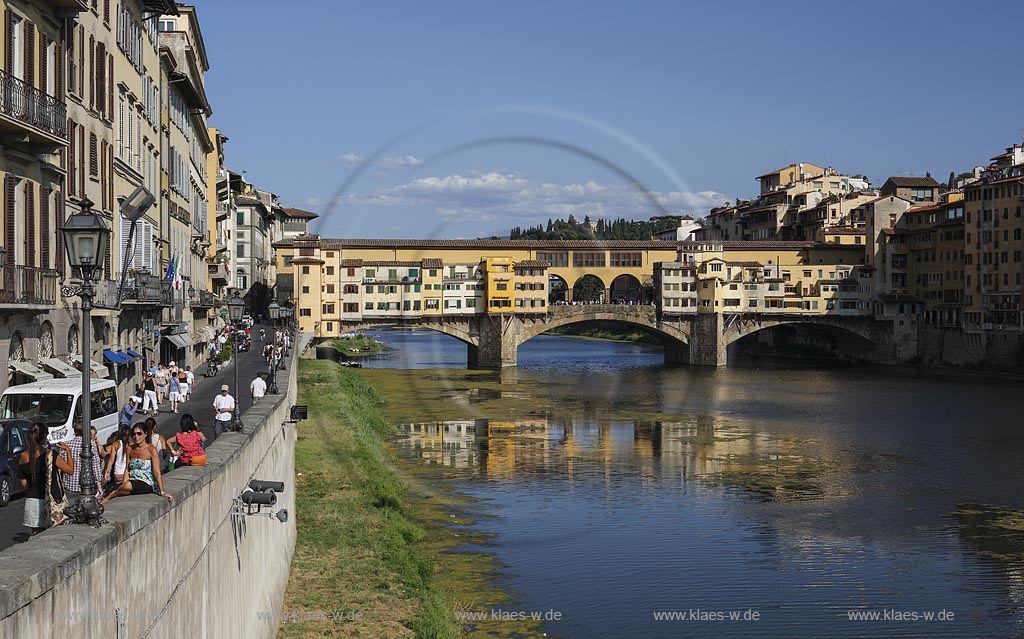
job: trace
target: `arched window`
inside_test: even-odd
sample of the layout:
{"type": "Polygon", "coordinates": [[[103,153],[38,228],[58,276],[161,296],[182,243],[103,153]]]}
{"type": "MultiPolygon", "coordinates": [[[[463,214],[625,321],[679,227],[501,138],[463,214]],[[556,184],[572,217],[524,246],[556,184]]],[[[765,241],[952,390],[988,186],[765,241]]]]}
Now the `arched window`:
{"type": "Polygon", "coordinates": [[[42,324],[40,328],[38,340],[39,359],[45,359],[52,358],[54,354],[54,348],[52,326],[48,321],[42,324]]]}
{"type": "Polygon", "coordinates": [[[68,353],[74,355],[80,353],[79,332],[77,325],[72,325],[69,330],[68,335],[68,353]]]}

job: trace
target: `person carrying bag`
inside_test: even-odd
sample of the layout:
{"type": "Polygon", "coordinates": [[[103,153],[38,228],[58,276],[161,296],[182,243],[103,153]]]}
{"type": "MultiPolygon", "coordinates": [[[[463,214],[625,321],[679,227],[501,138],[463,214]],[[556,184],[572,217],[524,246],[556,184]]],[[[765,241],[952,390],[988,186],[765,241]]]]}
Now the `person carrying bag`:
{"type": "Polygon", "coordinates": [[[207,439],[200,430],[193,417],[189,414],[183,414],[180,423],[180,432],[165,441],[177,459],[173,465],[175,469],[184,466],[204,466],[207,460],[203,445],[207,439]]]}

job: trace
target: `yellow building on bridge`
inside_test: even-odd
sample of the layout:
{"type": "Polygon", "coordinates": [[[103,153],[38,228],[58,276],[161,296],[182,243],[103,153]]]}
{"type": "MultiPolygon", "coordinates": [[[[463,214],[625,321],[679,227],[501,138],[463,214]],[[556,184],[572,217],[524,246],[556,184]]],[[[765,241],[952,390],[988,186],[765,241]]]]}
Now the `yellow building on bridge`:
{"type": "Polygon", "coordinates": [[[731,242],[343,239],[305,235],[275,245],[279,282],[290,282],[299,329],[327,338],[346,332],[345,325],[363,321],[412,320],[492,313],[523,315],[547,314],[550,303],[574,303],[572,289],[586,275],[597,279],[598,302],[656,305],[667,313],[720,312],[757,312],[783,308],[817,314],[840,310],[826,300],[866,257],[862,246],[795,241],[731,242]],[[693,278],[681,284],[670,276],[682,272],[693,278]]]}

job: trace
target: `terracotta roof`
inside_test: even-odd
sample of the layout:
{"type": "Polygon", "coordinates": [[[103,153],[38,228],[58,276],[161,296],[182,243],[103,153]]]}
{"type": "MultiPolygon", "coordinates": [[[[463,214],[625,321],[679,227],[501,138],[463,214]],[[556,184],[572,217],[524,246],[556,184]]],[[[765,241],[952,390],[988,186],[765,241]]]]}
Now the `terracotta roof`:
{"type": "Polygon", "coordinates": [[[297,257],[292,260],[292,264],[324,264],[323,260],[313,257],[305,256],[303,257],[297,257]]]}
{"type": "Polygon", "coordinates": [[[699,246],[710,244],[714,244],[722,246],[722,248],[747,248],[756,250],[766,248],[808,248],[818,246],[825,246],[821,243],[810,241],[802,241],[762,240],[749,240],[745,241],[735,240],[728,240],[726,241],[682,241],[678,242],[679,248],[693,248],[699,246]]]}
{"type": "Polygon", "coordinates": [[[314,219],[319,217],[318,214],[295,208],[286,208],[282,209],[286,216],[290,218],[307,219],[314,219]]]}
{"type": "Polygon", "coordinates": [[[901,187],[936,187],[940,185],[932,178],[928,177],[891,176],[887,179],[895,185],[901,187]]]}
{"type": "Polygon", "coordinates": [[[364,264],[362,259],[341,259],[339,266],[342,267],[360,267],[364,264]]]}
{"type": "Polygon", "coordinates": [[[242,205],[262,205],[262,202],[259,198],[245,194],[239,194],[235,196],[235,203],[242,205]]]}
{"type": "Polygon", "coordinates": [[[426,258],[421,261],[423,268],[443,268],[443,260],[439,258],[426,258]]]}
{"type": "Polygon", "coordinates": [[[321,239],[322,248],[331,249],[370,247],[398,248],[402,247],[443,248],[525,248],[605,249],[626,248],[673,249],[676,241],[646,240],[647,241],[629,240],[589,241],[585,240],[466,240],[442,239],[370,239],[358,238],[356,239],[321,239]]]}
{"type": "Polygon", "coordinates": [[[848,227],[829,227],[824,229],[824,233],[828,234],[851,235],[865,235],[866,230],[862,228],[848,227]]]}
{"type": "Polygon", "coordinates": [[[981,180],[965,185],[964,189],[974,189],[981,188],[995,184],[1001,184],[1007,182],[1020,181],[1024,181],[1024,176],[1015,176],[1013,177],[1003,178],[996,180],[989,181],[981,180]]]}
{"type": "Polygon", "coordinates": [[[369,267],[421,267],[421,261],[392,261],[362,260],[362,265],[369,267]]]}
{"type": "Polygon", "coordinates": [[[550,266],[549,262],[542,260],[522,260],[514,263],[514,268],[546,268],[550,266]]]}
{"type": "Polygon", "coordinates": [[[762,263],[755,261],[729,261],[725,263],[730,266],[751,267],[763,267],[762,263]]]}

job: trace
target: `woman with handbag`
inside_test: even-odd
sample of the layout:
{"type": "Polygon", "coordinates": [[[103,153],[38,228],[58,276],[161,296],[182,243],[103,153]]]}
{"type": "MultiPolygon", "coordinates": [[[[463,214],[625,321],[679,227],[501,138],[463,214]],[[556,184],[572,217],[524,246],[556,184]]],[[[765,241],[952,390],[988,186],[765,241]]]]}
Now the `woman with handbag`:
{"type": "Polygon", "coordinates": [[[183,414],[180,423],[180,432],[165,441],[178,460],[174,463],[174,468],[185,466],[200,466],[206,464],[206,455],[202,445],[207,441],[205,435],[198,429],[198,425],[190,414],[183,414]]]}
{"type": "Polygon", "coordinates": [[[54,467],[69,475],[74,474],[74,466],[71,461],[71,452],[65,443],[56,444],[56,451],[47,444],[48,427],[44,423],[37,422],[30,425],[28,440],[29,448],[20,455],[18,461],[22,478],[22,486],[27,487],[23,524],[31,529],[31,534],[36,535],[47,527],[50,519],[46,501],[52,500],[56,503],[63,502],[63,492],[59,480],[52,471],[54,467]]]}

